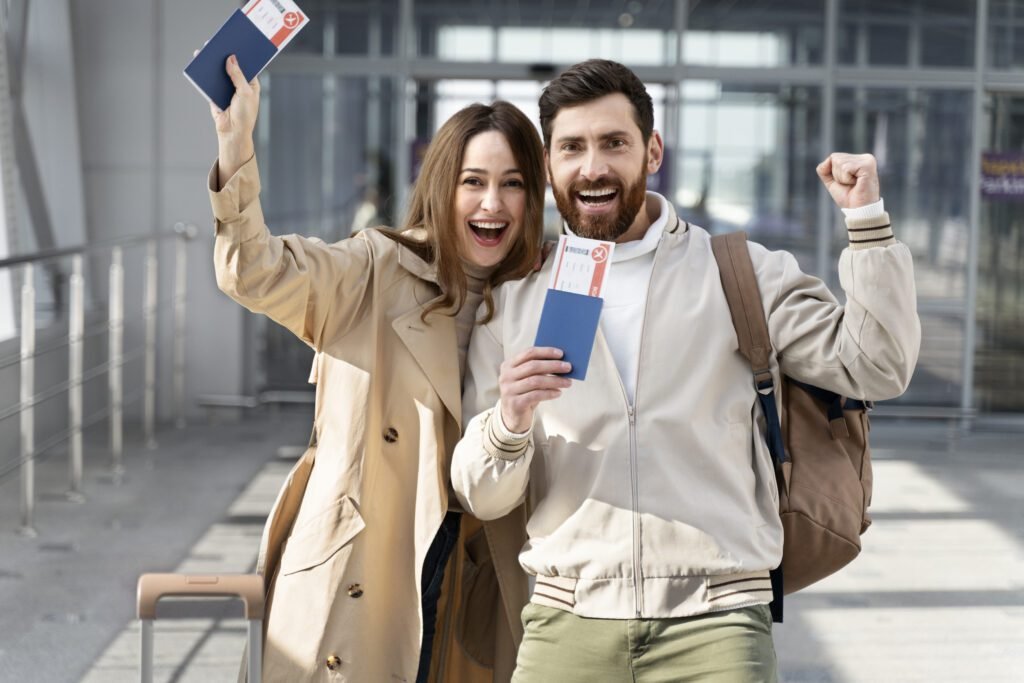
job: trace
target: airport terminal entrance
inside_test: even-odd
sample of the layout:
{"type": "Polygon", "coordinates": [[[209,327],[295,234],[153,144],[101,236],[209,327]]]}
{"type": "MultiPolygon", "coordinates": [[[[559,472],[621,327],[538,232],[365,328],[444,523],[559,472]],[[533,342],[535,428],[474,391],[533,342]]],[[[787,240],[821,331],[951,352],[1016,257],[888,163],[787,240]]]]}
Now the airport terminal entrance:
{"type": "Polygon", "coordinates": [[[1024,309],[1024,94],[993,92],[987,96],[987,140],[982,162],[982,197],[980,230],[977,308],[977,351],[975,357],[975,391],[978,410],[989,412],[1018,412],[1024,410],[1024,309]]]}

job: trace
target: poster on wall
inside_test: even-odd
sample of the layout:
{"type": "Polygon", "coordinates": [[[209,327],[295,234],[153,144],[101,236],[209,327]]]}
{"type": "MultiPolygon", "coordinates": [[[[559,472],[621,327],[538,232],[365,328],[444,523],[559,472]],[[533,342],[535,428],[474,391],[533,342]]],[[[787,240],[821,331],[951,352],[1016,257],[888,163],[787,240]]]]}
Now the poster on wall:
{"type": "Polygon", "coordinates": [[[984,198],[996,201],[1003,201],[1024,202],[1024,150],[1015,152],[982,152],[982,162],[981,193],[984,198]]]}

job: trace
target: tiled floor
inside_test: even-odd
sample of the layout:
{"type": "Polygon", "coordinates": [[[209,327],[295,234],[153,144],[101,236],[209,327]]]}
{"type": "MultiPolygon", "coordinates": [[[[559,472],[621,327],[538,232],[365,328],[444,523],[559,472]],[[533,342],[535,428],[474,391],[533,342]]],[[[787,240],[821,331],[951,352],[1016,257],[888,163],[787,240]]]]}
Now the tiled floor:
{"type": "MultiPolygon", "coordinates": [[[[1024,451],[1021,434],[974,434],[961,438],[942,425],[881,423],[875,426],[875,494],[872,508],[875,522],[864,538],[865,548],[860,558],[842,572],[786,600],[786,622],[775,630],[781,680],[787,683],[1024,682],[1024,451]]],[[[137,680],[139,630],[130,612],[134,600],[128,580],[139,573],[131,566],[115,572],[98,561],[83,564],[74,550],[66,568],[102,585],[106,573],[116,574],[125,594],[111,593],[122,615],[101,618],[95,603],[71,598],[36,609],[24,601],[16,602],[22,618],[33,624],[19,639],[0,641],[0,680],[79,680],[89,683],[117,683],[137,680]],[[62,668],[57,678],[31,676],[24,657],[14,657],[8,646],[19,643],[38,654],[47,650],[46,623],[62,632],[63,655],[78,664],[62,668]],[[102,648],[94,640],[74,637],[95,621],[106,629],[102,648]]],[[[144,569],[198,573],[250,571],[263,520],[297,450],[277,447],[302,442],[305,426],[300,418],[284,425],[264,422],[242,424],[252,453],[245,467],[216,475],[224,482],[210,484],[234,495],[224,497],[219,515],[211,508],[205,530],[197,526],[190,542],[170,538],[165,546],[181,545],[176,561],[168,562],[169,546],[160,566],[150,561],[144,569]]],[[[156,681],[233,682],[245,640],[245,623],[222,605],[215,605],[207,618],[157,621],[156,681]]],[[[147,557],[167,534],[154,519],[133,521],[121,513],[116,523],[140,540],[139,556],[147,557]]],[[[4,597],[4,572],[21,575],[20,588],[30,594],[53,589],[2,554],[0,558],[0,597],[4,597]]],[[[89,503],[80,507],[84,525],[110,524],[110,514],[89,503]]],[[[228,450],[235,424],[193,436],[200,441],[216,438],[228,450]]],[[[48,541],[36,539],[35,558],[45,553],[41,544],[83,544],[58,533],[48,541]]],[[[27,542],[4,529],[0,534],[0,552],[27,542]]],[[[161,454],[163,463],[190,451],[186,444],[177,456],[161,454]]],[[[177,505],[190,506],[192,498],[182,494],[177,505]]],[[[212,476],[195,467],[192,478],[212,476]]],[[[10,505],[0,502],[0,511],[10,511],[10,505]]],[[[131,509],[130,495],[122,507],[131,509]]]]}

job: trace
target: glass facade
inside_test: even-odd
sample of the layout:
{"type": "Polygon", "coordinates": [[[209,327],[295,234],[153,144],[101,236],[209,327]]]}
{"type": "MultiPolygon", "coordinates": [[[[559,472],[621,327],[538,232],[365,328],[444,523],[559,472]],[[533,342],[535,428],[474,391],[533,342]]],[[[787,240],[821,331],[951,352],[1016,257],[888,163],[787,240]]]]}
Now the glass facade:
{"type": "MultiPolygon", "coordinates": [[[[985,196],[980,206],[977,267],[978,281],[976,301],[977,319],[977,341],[973,358],[976,378],[974,408],[984,412],[1024,411],[1024,392],[1021,388],[1024,377],[1024,231],[1024,202],[1008,193],[1001,196],[985,196]]],[[[983,144],[986,152],[1004,155],[1011,160],[1024,158],[1024,93],[1012,86],[1024,68],[1024,0],[989,0],[986,54],[987,64],[992,69],[1006,72],[1012,81],[989,89],[984,101],[983,144]]]]}
{"type": "Polygon", "coordinates": [[[688,2],[684,48],[684,61],[689,64],[728,66],[772,67],[822,64],[824,57],[825,3],[818,0],[785,0],[781,2],[765,2],[761,0],[738,0],[734,2],[688,2]]]}
{"type": "MultiPolygon", "coordinates": [[[[901,400],[918,405],[956,406],[962,391],[969,219],[967,198],[970,185],[971,93],[962,91],[853,88],[839,88],[836,97],[836,148],[873,152],[878,162],[883,199],[895,223],[898,238],[910,247],[915,259],[915,274],[923,336],[920,360],[912,386],[901,400]]],[[[838,230],[831,245],[832,260],[837,260],[846,240],[838,230]]]]}
{"type": "Polygon", "coordinates": [[[818,184],[816,173],[822,132],[821,91],[818,87],[727,84],[720,81],[688,81],[681,83],[679,152],[674,165],[674,195],[670,195],[682,217],[715,233],[745,230],[752,239],[770,247],[792,251],[805,269],[814,270],[818,184]]]}
{"type": "MultiPolygon", "coordinates": [[[[988,197],[982,204],[978,260],[979,272],[977,303],[978,338],[975,358],[977,407],[983,411],[1024,411],[1024,310],[1024,204],[1005,195],[988,197]]],[[[1010,160],[1024,160],[1024,95],[997,93],[987,101],[988,118],[986,136],[986,150],[1010,160]]]]}
{"type": "MultiPolygon", "coordinates": [[[[423,150],[440,124],[468,102],[508,99],[537,121],[536,100],[547,79],[566,65],[591,57],[613,58],[633,68],[649,87],[656,105],[656,125],[666,139],[666,163],[650,184],[676,204],[682,216],[715,232],[744,229],[765,246],[793,251],[805,270],[821,275],[838,293],[836,263],[846,240],[841,217],[816,178],[815,166],[828,151],[872,152],[878,160],[884,198],[900,239],[913,250],[924,338],[918,370],[908,393],[893,403],[927,414],[955,415],[1024,410],[1024,323],[1023,211],[1020,198],[981,196],[981,153],[1024,156],[1024,83],[1015,77],[1024,60],[1024,0],[597,0],[587,3],[412,0],[321,2],[307,4],[314,22],[296,47],[274,62],[268,75],[260,134],[261,163],[276,191],[265,198],[275,232],[297,231],[335,240],[369,224],[398,222],[423,150]]],[[[558,229],[558,214],[549,200],[548,234],[558,229]]],[[[301,378],[303,370],[279,373],[301,378]]]]}
{"type": "Polygon", "coordinates": [[[452,0],[419,0],[413,4],[417,55],[457,61],[493,61],[507,63],[573,63],[598,55],[619,61],[647,65],[666,65],[676,63],[676,50],[674,3],[609,0],[596,0],[584,3],[552,2],[545,0],[523,0],[513,3],[491,0],[476,2],[456,2],[452,0]]]}
{"type": "MultiPolygon", "coordinates": [[[[336,242],[365,227],[396,224],[393,129],[395,92],[394,79],[371,77],[342,77],[334,75],[272,74],[261,75],[263,101],[257,129],[257,150],[264,187],[274,188],[261,196],[268,226],[276,234],[298,233],[336,242]]],[[[255,388],[305,389],[312,352],[281,326],[268,322],[264,316],[246,316],[246,324],[256,327],[248,336],[262,341],[253,352],[251,375],[255,388]]]]}
{"type": "Polygon", "coordinates": [[[989,0],[989,13],[987,51],[988,67],[1000,69],[1017,69],[1024,68],[1024,0],[989,0]]]}
{"type": "Polygon", "coordinates": [[[277,232],[304,232],[335,240],[348,236],[353,225],[391,224],[394,219],[393,135],[394,87],[392,79],[304,75],[272,75],[261,78],[265,101],[258,124],[261,171],[275,191],[264,199],[269,221],[277,232]],[[367,215],[367,203],[373,204],[377,218],[367,215]]]}
{"type": "Polygon", "coordinates": [[[874,66],[972,67],[974,63],[974,47],[977,4],[974,0],[915,0],[896,2],[889,0],[844,0],[840,6],[837,54],[837,62],[845,65],[874,66]]]}
{"type": "Polygon", "coordinates": [[[333,0],[305,0],[301,7],[310,16],[310,24],[287,46],[290,53],[308,53],[331,56],[370,56],[393,55],[396,50],[396,29],[399,25],[399,0],[375,0],[371,2],[337,2],[333,0]]]}

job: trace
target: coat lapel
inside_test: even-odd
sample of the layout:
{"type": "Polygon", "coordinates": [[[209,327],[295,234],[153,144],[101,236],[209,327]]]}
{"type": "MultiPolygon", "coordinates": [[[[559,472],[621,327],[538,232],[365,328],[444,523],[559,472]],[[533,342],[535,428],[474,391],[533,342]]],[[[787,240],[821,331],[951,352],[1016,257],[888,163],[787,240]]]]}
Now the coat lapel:
{"type": "MultiPolygon", "coordinates": [[[[421,319],[422,311],[433,302],[429,301],[398,317],[392,323],[393,329],[412,355],[459,426],[461,432],[462,419],[461,412],[461,380],[458,361],[457,336],[454,319],[442,313],[434,313],[428,316],[428,324],[421,319]]],[[[427,263],[406,248],[402,246],[399,250],[399,264],[419,279],[437,284],[437,265],[427,263]]],[[[422,229],[406,230],[403,235],[425,240],[425,233],[422,229]]]]}
{"type": "Polygon", "coordinates": [[[454,319],[442,313],[429,314],[426,322],[420,319],[424,306],[409,311],[395,319],[392,324],[393,329],[414,358],[450,413],[461,428],[461,383],[459,373],[457,338],[454,319]]]}

